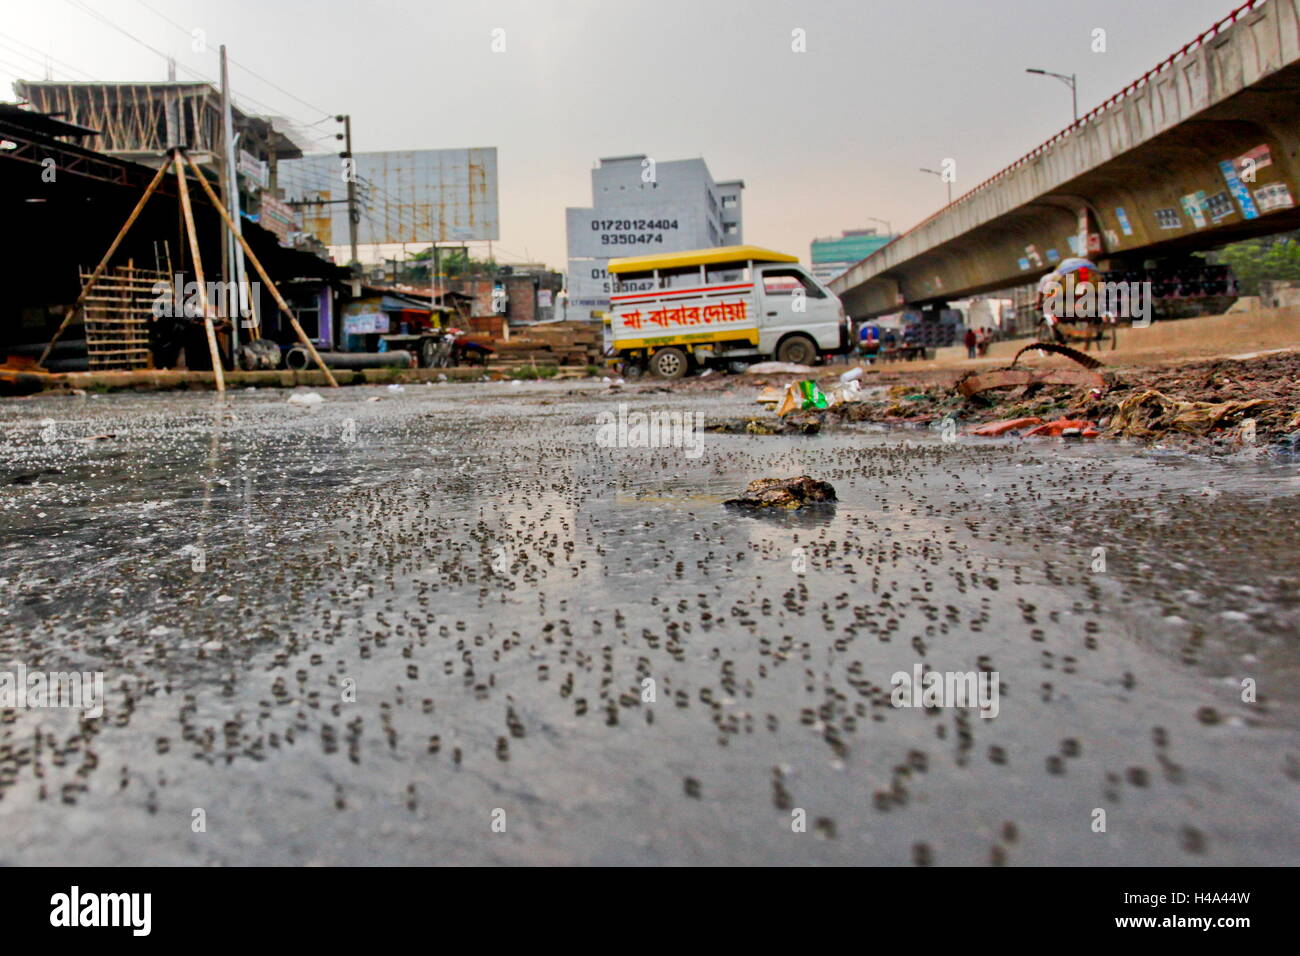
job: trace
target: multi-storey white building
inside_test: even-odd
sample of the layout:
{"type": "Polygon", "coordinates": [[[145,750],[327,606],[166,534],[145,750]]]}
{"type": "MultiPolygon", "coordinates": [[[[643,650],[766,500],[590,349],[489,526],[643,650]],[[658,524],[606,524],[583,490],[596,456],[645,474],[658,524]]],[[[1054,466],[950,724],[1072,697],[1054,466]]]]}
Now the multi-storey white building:
{"type": "Polygon", "coordinates": [[[743,243],[741,194],[745,184],[740,180],[715,182],[702,158],[659,162],[645,155],[602,158],[592,172],[592,208],[567,208],[568,296],[570,315],[582,316],[608,308],[610,288],[606,267],[610,258],[738,244],[743,243]]]}

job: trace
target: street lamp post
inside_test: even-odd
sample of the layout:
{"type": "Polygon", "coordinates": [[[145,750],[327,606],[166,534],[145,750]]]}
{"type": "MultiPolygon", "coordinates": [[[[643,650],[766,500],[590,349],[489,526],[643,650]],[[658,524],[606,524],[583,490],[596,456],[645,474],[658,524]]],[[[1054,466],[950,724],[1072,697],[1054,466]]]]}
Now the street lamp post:
{"type": "Polygon", "coordinates": [[[951,204],[952,200],[952,183],[945,178],[942,172],[926,168],[921,168],[920,171],[924,173],[932,174],[938,176],[947,183],[947,192],[948,204],[951,204]]]}
{"type": "Polygon", "coordinates": [[[871,221],[879,223],[885,226],[886,230],[886,235],[892,238],[893,234],[892,227],[888,221],[874,217],[866,217],[867,221],[871,221]]]}
{"type": "Polygon", "coordinates": [[[1032,74],[1048,76],[1058,79],[1070,87],[1072,95],[1073,116],[1076,123],[1079,119],[1077,101],[1077,74],[1066,75],[1040,69],[1027,68],[1026,72],[1032,74]]]}

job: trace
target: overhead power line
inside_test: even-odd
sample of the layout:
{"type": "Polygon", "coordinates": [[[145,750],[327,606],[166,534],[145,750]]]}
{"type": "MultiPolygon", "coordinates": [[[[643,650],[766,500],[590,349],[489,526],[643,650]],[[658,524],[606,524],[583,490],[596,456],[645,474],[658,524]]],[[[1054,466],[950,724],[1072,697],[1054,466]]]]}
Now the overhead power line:
{"type": "MultiPolygon", "coordinates": [[[[170,55],[146,42],[113,20],[90,7],[81,0],[64,0],[71,6],[127,37],[165,60],[175,61],[170,55]]],[[[282,116],[300,126],[305,125],[301,120],[288,114],[284,111],[244,94],[240,94],[239,99],[259,107],[263,115],[282,116]]],[[[176,62],[177,68],[214,87],[219,88],[220,82],[180,62],[176,62]]]]}
{"type": "MultiPolygon", "coordinates": [[[[38,60],[42,65],[43,70],[47,62],[51,68],[55,68],[71,77],[78,72],[88,81],[98,81],[95,77],[84,71],[60,60],[46,53],[39,48],[11,35],[0,33],[0,37],[32,52],[31,54],[24,54],[29,59],[38,60]]],[[[16,52],[22,52],[15,47],[4,44],[16,52]]]]}
{"type": "MultiPolygon", "coordinates": [[[[324,114],[323,119],[316,122],[318,123],[332,117],[333,113],[311,103],[277,84],[233,57],[227,54],[228,61],[233,65],[253,76],[272,88],[319,114],[324,114]]],[[[187,36],[192,36],[192,31],[155,8],[143,0],[136,0],[139,4],[187,36]]]]}

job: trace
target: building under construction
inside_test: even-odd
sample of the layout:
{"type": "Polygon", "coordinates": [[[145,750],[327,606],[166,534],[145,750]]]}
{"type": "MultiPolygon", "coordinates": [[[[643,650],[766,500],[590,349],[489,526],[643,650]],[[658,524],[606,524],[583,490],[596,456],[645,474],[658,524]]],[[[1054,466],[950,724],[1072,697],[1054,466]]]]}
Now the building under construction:
{"type": "MultiPolygon", "coordinates": [[[[88,83],[17,81],[13,89],[35,111],[53,115],[89,130],[84,146],[117,157],[151,165],[174,142],[184,143],[193,156],[220,156],[224,147],[221,92],[209,84],[192,82],[88,83]],[[169,114],[177,128],[169,130],[169,114]]],[[[278,119],[249,115],[231,103],[232,123],[240,150],[269,163],[270,189],[274,189],[275,167],[279,160],[301,158],[303,151],[290,134],[287,123],[278,119]]]]}
{"type": "MultiPolygon", "coordinates": [[[[111,156],[156,167],[170,144],[181,144],[202,165],[211,165],[225,190],[223,100],[221,92],[209,84],[192,82],[86,83],[18,81],[14,90],[34,109],[86,129],[82,145],[111,156]]],[[[230,102],[239,208],[286,241],[298,244],[309,241],[302,236],[291,207],[278,200],[279,163],[302,158],[303,150],[284,119],[249,115],[230,102]]]]}
{"type": "MultiPolygon", "coordinates": [[[[7,294],[0,301],[0,349],[7,355],[39,355],[52,338],[92,270],[112,244],[167,157],[166,143],[192,140],[190,153],[210,180],[218,182],[221,150],[215,91],[190,84],[19,84],[19,89],[34,100],[28,107],[0,103],[0,214],[5,222],[0,259],[0,279],[7,294]],[[49,105],[50,112],[32,108],[36,101],[49,105]]],[[[212,368],[202,331],[178,306],[175,316],[156,316],[157,282],[169,288],[194,278],[194,258],[184,233],[177,182],[169,175],[160,181],[71,325],[64,332],[46,367],[64,371],[161,367],[212,368]]],[[[334,304],[346,271],[316,255],[284,245],[282,235],[243,216],[243,235],[296,312],[301,310],[310,337],[327,346],[332,333],[334,304]]],[[[191,189],[197,247],[208,279],[229,280],[221,216],[202,190],[191,189]]],[[[269,162],[299,150],[267,121],[241,115],[241,131],[269,162]]],[[[295,334],[283,325],[269,290],[260,286],[251,305],[264,337],[287,344],[295,334]]],[[[227,318],[219,330],[224,365],[233,365],[232,338],[240,333],[227,318]]]]}

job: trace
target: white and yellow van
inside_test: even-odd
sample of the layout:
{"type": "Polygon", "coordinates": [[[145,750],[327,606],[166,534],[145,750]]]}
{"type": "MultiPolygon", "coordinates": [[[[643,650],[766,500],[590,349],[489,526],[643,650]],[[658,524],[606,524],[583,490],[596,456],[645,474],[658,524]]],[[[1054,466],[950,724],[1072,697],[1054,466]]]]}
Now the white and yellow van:
{"type": "Polygon", "coordinates": [[[670,380],[685,375],[691,368],[753,362],[769,358],[810,365],[824,355],[847,351],[850,346],[848,319],[837,297],[799,265],[796,257],[753,246],[744,245],[612,259],[607,267],[613,281],[609,317],[613,349],[631,366],[670,380]]]}

